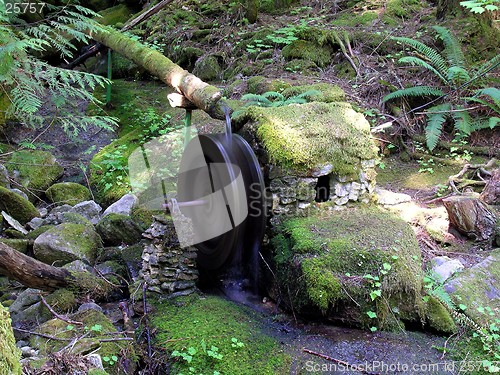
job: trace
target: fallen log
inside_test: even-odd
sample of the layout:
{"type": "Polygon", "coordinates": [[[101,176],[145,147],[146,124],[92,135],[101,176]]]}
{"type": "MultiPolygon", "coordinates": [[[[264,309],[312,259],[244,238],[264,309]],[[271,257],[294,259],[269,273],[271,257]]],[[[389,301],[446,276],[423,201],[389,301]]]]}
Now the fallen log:
{"type": "Polygon", "coordinates": [[[97,300],[105,299],[115,288],[103,279],[86,272],[71,272],[66,269],[52,266],[39,261],[16,250],[0,242],[0,274],[17,281],[27,287],[47,291],[52,291],[63,288],[71,289],[79,295],[85,295],[97,300]]]}
{"type": "Polygon", "coordinates": [[[184,96],[198,108],[209,114],[212,118],[224,120],[225,116],[219,101],[223,95],[217,87],[207,84],[194,75],[183,69],[159,52],[152,49],[128,37],[120,32],[108,27],[103,31],[89,33],[89,36],[98,42],[129,59],[176,90],[176,91],[184,96]]]}

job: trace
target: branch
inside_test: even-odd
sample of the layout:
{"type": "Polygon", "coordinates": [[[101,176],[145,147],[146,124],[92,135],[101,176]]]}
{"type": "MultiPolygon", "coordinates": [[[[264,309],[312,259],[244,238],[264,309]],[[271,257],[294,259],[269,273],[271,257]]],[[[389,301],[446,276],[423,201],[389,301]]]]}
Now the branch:
{"type": "Polygon", "coordinates": [[[60,315],[50,306],[42,295],[40,292],[40,294],[41,300],[44,305],[51,313],[54,317],[60,320],[70,324],[78,325],[82,325],[85,323],[81,322],[72,320],[68,318],[64,317],[60,315]]]}

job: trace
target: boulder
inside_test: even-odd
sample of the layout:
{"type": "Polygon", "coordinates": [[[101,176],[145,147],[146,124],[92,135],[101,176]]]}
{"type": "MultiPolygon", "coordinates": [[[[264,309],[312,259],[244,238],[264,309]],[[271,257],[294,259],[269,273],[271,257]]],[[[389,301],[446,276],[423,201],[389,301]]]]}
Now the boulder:
{"type": "Polygon", "coordinates": [[[57,183],[48,188],[45,193],[50,202],[60,205],[65,204],[74,205],[84,201],[90,200],[92,197],[89,189],[82,185],[76,183],[70,182],[64,182],[62,183],[57,183]]]}
{"type": "Polygon", "coordinates": [[[22,373],[20,364],[21,354],[20,350],[16,346],[16,341],[14,337],[11,325],[11,321],[9,311],[0,304],[0,374],[19,375],[22,373]]]}
{"type": "Polygon", "coordinates": [[[218,79],[221,73],[222,73],[222,69],[219,63],[218,59],[216,55],[208,55],[200,58],[196,61],[193,71],[193,74],[200,78],[201,80],[206,81],[212,81],[218,79]]]}
{"type": "Polygon", "coordinates": [[[464,270],[464,265],[457,259],[452,259],[446,256],[440,256],[432,259],[431,262],[431,269],[433,273],[440,282],[444,282],[447,280],[457,272],[464,270]]]}
{"type": "Polygon", "coordinates": [[[13,188],[9,189],[11,191],[19,195],[25,199],[29,200],[29,199],[28,195],[21,190],[19,189],[14,188],[12,189],[13,188]]]}
{"type": "Polygon", "coordinates": [[[332,53],[333,51],[331,47],[327,45],[320,46],[314,42],[302,40],[295,40],[290,44],[286,46],[282,49],[282,54],[284,58],[288,61],[295,59],[301,59],[314,62],[319,68],[324,67],[328,65],[332,62],[332,53]]]}
{"type": "Polygon", "coordinates": [[[141,241],[143,229],[130,217],[122,214],[111,213],[101,219],[95,228],[103,240],[106,245],[115,245],[126,244],[131,245],[141,241]]]}
{"type": "Polygon", "coordinates": [[[38,211],[34,205],[29,201],[17,194],[3,187],[0,187],[0,211],[5,211],[9,215],[18,221],[23,225],[30,221],[32,219],[40,216],[38,211]]]}
{"type": "Polygon", "coordinates": [[[108,207],[104,212],[102,216],[104,217],[111,213],[120,214],[130,216],[132,212],[132,210],[136,205],[138,200],[136,196],[132,194],[126,194],[121,198],[117,201],[108,207]]]}
{"type": "Polygon", "coordinates": [[[486,203],[492,205],[500,205],[500,167],[492,172],[492,176],[487,183],[482,192],[480,198],[486,203]]]}
{"type": "Polygon", "coordinates": [[[100,214],[102,210],[102,207],[94,201],[85,201],[75,205],[71,211],[77,213],[81,215],[87,219],[93,224],[97,224],[100,218],[100,214]]]}
{"type": "Polygon", "coordinates": [[[33,199],[37,198],[29,190],[38,191],[44,191],[62,175],[64,170],[57,162],[55,157],[50,153],[46,151],[32,150],[21,150],[13,153],[10,160],[5,164],[10,173],[24,188],[24,192],[33,199]]]}
{"type": "Polygon", "coordinates": [[[50,229],[38,236],[34,243],[33,249],[35,258],[45,263],[60,266],[79,259],[91,264],[95,261],[97,255],[97,251],[102,245],[101,239],[92,227],[82,224],[64,223],[56,226],[50,229]]]}
{"type": "Polygon", "coordinates": [[[2,164],[0,164],[0,186],[5,188],[10,189],[11,186],[10,185],[9,173],[6,167],[2,164]]]}

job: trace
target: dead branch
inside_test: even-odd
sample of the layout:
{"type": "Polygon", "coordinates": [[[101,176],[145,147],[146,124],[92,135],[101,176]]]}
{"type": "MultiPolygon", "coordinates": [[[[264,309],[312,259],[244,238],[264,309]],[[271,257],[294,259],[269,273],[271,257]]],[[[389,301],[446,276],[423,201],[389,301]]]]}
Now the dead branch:
{"type": "Polygon", "coordinates": [[[69,324],[79,325],[83,325],[85,323],[81,322],[72,320],[66,317],[62,316],[55,311],[48,303],[42,295],[40,292],[40,294],[41,300],[43,304],[51,313],[54,317],[69,324]]]}

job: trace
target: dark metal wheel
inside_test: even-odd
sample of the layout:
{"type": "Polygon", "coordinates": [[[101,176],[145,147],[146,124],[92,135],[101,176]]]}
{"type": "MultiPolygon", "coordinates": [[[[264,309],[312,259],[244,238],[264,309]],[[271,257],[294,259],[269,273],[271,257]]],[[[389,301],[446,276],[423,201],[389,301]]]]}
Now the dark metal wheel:
{"type": "Polygon", "coordinates": [[[186,202],[201,199],[208,200],[204,207],[193,207],[185,206],[180,208],[181,212],[192,220],[194,230],[200,238],[206,237],[213,228],[206,227],[208,222],[226,228],[220,221],[227,217],[231,224],[224,233],[196,244],[198,251],[198,264],[204,269],[215,270],[231,263],[239,263],[246,258],[245,253],[258,251],[264,232],[266,223],[264,187],[264,180],[257,160],[250,146],[242,137],[235,135],[229,137],[225,134],[199,135],[188,144],[182,158],[178,183],[178,202],[186,202]],[[223,191],[224,203],[214,198],[216,193],[223,191]],[[237,189],[225,189],[229,187],[234,187],[236,180],[240,184],[237,189]]]}

